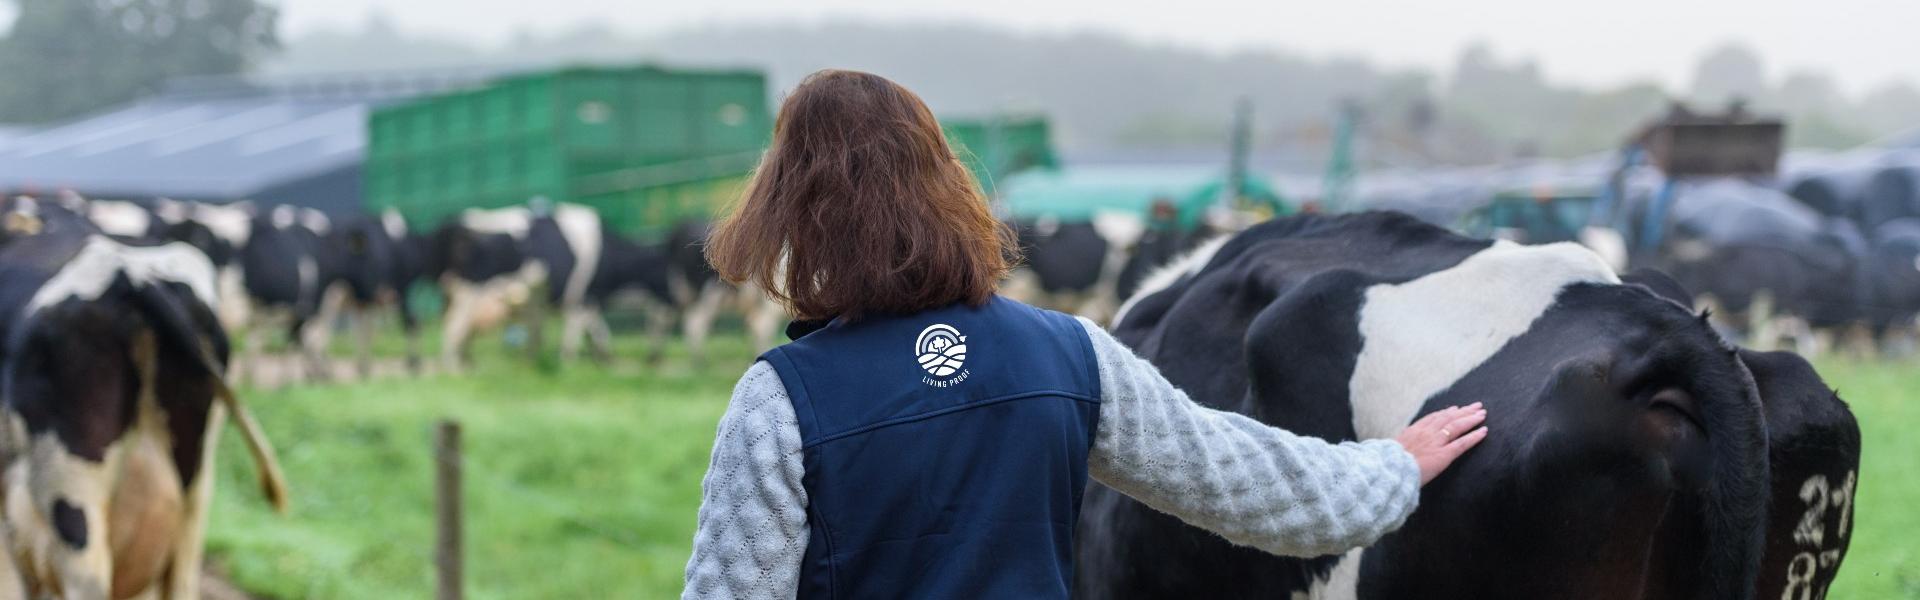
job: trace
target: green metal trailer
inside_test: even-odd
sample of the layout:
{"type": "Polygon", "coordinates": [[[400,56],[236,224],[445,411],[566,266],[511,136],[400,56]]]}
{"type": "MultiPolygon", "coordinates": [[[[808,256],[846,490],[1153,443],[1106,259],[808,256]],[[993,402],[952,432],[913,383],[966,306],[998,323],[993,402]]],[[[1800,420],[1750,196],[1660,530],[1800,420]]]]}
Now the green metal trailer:
{"type": "Polygon", "coordinates": [[[653,234],[684,218],[709,215],[721,204],[733,198],[771,133],[765,78],[755,71],[683,70],[644,66],[628,68],[576,68],[503,78],[478,89],[430,97],[377,110],[370,119],[365,193],[371,209],[394,207],[415,223],[433,223],[468,207],[497,207],[523,203],[535,197],[594,206],[612,228],[635,234],[653,234]]]}
{"type": "Polygon", "coordinates": [[[943,119],[941,124],[954,150],[973,173],[988,197],[995,196],[1002,181],[1016,173],[1035,168],[1053,169],[1058,167],[1058,159],[1053,150],[1050,125],[1046,117],[1034,115],[1001,115],[976,119],[943,119]]]}

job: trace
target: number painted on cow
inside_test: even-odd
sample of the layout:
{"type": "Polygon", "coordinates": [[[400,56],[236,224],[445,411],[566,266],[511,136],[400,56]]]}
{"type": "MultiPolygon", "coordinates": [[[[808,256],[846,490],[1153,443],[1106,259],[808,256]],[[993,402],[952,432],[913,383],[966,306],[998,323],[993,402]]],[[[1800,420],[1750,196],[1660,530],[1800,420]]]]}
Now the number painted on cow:
{"type": "Polygon", "coordinates": [[[1837,510],[1839,514],[1839,524],[1835,533],[1840,540],[1848,537],[1850,533],[1851,516],[1853,511],[1855,489],[1857,484],[1855,471],[1849,471],[1846,476],[1844,482],[1840,488],[1832,491],[1830,495],[1830,504],[1837,505],[1837,510]]]}
{"type": "Polygon", "coordinates": [[[1798,543],[1819,548],[1823,546],[1825,525],[1823,518],[1829,503],[1829,485],[1825,475],[1812,475],[1802,485],[1798,496],[1807,504],[1807,509],[1794,533],[1794,539],[1798,543]]]}
{"type": "Polygon", "coordinates": [[[1814,600],[1818,567],[1818,562],[1812,552],[1802,552],[1796,555],[1788,567],[1787,583],[1780,600],[1814,600]]]}
{"type": "Polygon", "coordinates": [[[1819,580],[1822,569],[1836,569],[1844,552],[1841,548],[1822,549],[1827,538],[1827,514],[1830,509],[1838,515],[1838,522],[1832,540],[1843,540],[1849,535],[1858,473],[1849,470],[1836,488],[1825,475],[1813,475],[1803,482],[1798,495],[1806,504],[1806,509],[1794,532],[1795,542],[1813,549],[1798,553],[1787,567],[1787,584],[1781,596],[1782,600],[1818,600],[1825,595],[1819,580]]]}

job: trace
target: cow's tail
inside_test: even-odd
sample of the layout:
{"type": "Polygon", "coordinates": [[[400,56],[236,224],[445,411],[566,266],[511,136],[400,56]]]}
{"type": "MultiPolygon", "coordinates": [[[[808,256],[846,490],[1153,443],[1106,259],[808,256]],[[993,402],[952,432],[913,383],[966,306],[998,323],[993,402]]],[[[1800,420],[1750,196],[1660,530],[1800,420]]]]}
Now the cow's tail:
{"type": "Polygon", "coordinates": [[[224,377],[223,363],[216,355],[212,339],[220,334],[211,314],[207,315],[208,325],[215,329],[211,337],[195,318],[188,306],[164,284],[150,283],[135,286],[139,303],[163,345],[192,358],[213,382],[215,398],[230,411],[257,468],[262,491],[276,511],[284,513],[287,507],[288,493],[284,477],[271,445],[258,423],[238,398],[224,377]]]}

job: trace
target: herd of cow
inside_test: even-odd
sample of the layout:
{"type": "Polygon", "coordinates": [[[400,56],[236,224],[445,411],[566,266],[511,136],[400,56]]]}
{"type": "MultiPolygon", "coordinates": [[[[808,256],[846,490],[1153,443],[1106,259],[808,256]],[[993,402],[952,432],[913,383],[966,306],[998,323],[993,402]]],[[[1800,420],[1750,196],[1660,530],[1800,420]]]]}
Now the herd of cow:
{"type": "Polygon", "coordinates": [[[1847,171],[1812,172],[1781,189],[1736,179],[1703,181],[1682,186],[1671,208],[1675,235],[1653,263],[1676,276],[1726,319],[1724,325],[1761,347],[1790,343],[1804,353],[1844,350],[1859,354],[1913,352],[1920,303],[1920,165],[1897,165],[1878,168],[1874,187],[1857,186],[1847,171]]]}
{"type": "Polygon", "coordinates": [[[631,292],[652,313],[653,353],[660,353],[668,325],[678,319],[696,355],[717,312],[738,305],[763,345],[769,344],[780,312],[761,295],[720,283],[698,252],[705,224],[683,224],[661,245],[638,244],[605,229],[595,211],[565,203],[465,211],[423,236],[392,212],[336,221],[316,211],[290,206],[96,200],[66,194],[48,198],[14,197],[0,203],[0,402],[7,422],[0,432],[0,536],[11,559],[0,562],[0,597],[196,598],[215,434],[231,413],[259,467],[263,489],[276,507],[285,506],[285,486],[266,437],[230,390],[230,381],[261,361],[268,335],[284,333],[301,354],[307,378],[327,377],[329,339],[338,319],[351,321],[359,339],[359,369],[368,370],[375,311],[394,310],[407,334],[409,363],[419,367],[418,320],[405,299],[413,285],[438,285],[445,297],[442,360],[450,371],[460,369],[473,334],[521,316],[537,352],[542,321],[557,311],[562,325],[562,358],[572,358],[585,343],[598,359],[610,356],[610,331],[601,310],[614,297],[631,292]],[[243,337],[242,356],[232,356],[230,336],[243,337]]]}
{"type": "Polygon", "coordinates": [[[107,236],[132,243],[184,242],[201,251],[215,265],[219,320],[229,332],[247,339],[235,369],[258,363],[270,335],[284,331],[303,357],[305,379],[326,378],[330,337],[342,318],[351,323],[358,345],[358,369],[369,370],[376,312],[394,311],[406,335],[409,367],[420,367],[419,321],[407,295],[417,285],[437,285],[445,300],[441,360],[447,370],[459,370],[466,361],[472,335],[521,316],[537,353],[543,321],[557,312],[563,325],[561,359],[572,360],[585,343],[599,361],[610,357],[611,332],[601,311],[612,298],[631,292],[649,312],[656,356],[669,326],[678,320],[697,354],[718,311],[738,299],[763,346],[770,343],[778,308],[719,282],[699,253],[706,224],[690,222],[675,228],[664,244],[639,244],[603,227],[597,212],[583,206],[541,204],[462,212],[430,232],[418,233],[395,211],[335,220],[315,210],[283,205],[260,210],[248,203],[214,204],[167,201],[140,203],[67,197],[65,202],[84,213],[107,236]]]}
{"type": "MultiPolygon", "coordinates": [[[[1104,287],[1115,291],[1089,305],[1111,317],[1113,331],[1198,401],[1332,442],[1387,437],[1421,414],[1452,404],[1485,402],[1494,436],[1425,489],[1421,507],[1403,529],[1366,548],[1338,556],[1278,557],[1239,547],[1099,487],[1088,492],[1080,526],[1075,591],[1083,597],[1540,598],[1820,598],[1832,581],[1849,546],[1860,435],[1849,409],[1799,355],[1734,347],[1707,324],[1688,282],[1648,270],[1621,274],[1597,253],[1570,243],[1530,246],[1465,238],[1399,213],[1279,218],[1205,243],[1206,233],[1100,223],[1031,223],[1019,228],[1033,288],[1049,296],[1104,287]]],[[[26,596],[195,598],[214,434],[230,415],[242,430],[270,501],[286,495],[269,443],[229,389],[229,333],[246,336],[245,353],[259,352],[262,332],[287,332],[319,376],[334,318],[351,314],[364,352],[374,309],[395,309],[409,335],[419,328],[404,299],[410,285],[437,285],[446,297],[441,360],[457,369],[472,334],[522,314],[536,349],[542,315],[559,313],[562,354],[608,355],[610,331],[600,310],[616,295],[635,291],[653,308],[656,334],[676,318],[696,347],[716,312],[737,304],[760,344],[769,344],[779,311],[755,293],[719,283],[698,253],[704,225],[683,225],[662,245],[636,244],[608,231],[590,209],[562,204],[464,211],[423,236],[392,214],[334,222],[307,209],[171,202],[129,203],[64,197],[5,199],[0,216],[0,397],[7,423],[0,430],[0,531],[26,596]]]]}

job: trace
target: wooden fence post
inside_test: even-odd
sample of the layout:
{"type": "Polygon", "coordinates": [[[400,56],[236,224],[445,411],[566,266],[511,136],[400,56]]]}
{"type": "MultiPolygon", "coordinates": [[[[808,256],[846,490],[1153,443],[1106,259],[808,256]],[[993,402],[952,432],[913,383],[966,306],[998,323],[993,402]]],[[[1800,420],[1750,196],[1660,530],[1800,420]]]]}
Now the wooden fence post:
{"type": "Polygon", "coordinates": [[[438,600],[460,600],[463,596],[461,472],[462,467],[460,423],[450,420],[442,420],[437,424],[435,439],[437,539],[435,555],[438,600]]]}

